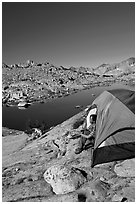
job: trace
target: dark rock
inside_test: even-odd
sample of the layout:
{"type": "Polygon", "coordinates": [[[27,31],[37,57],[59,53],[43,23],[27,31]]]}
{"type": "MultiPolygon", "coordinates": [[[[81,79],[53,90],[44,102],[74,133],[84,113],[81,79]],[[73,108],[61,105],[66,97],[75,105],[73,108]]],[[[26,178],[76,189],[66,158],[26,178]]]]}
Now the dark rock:
{"type": "Polygon", "coordinates": [[[86,198],[87,198],[85,194],[83,193],[79,193],[78,196],[78,202],[86,202],[86,198]]]}

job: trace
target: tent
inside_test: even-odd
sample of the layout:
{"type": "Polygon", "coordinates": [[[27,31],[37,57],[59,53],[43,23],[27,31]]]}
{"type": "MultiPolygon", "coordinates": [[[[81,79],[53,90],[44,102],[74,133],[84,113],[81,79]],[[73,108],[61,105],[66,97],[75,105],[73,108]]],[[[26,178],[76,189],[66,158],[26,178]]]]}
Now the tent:
{"type": "Polygon", "coordinates": [[[123,160],[133,158],[135,157],[135,92],[133,91],[122,89],[116,89],[118,90],[113,90],[105,91],[94,100],[92,104],[97,106],[97,111],[96,130],[96,134],[94,146],[92,154],[92,167],[96,166],[95,165],[109,162],[114,161],[123,160]]]}

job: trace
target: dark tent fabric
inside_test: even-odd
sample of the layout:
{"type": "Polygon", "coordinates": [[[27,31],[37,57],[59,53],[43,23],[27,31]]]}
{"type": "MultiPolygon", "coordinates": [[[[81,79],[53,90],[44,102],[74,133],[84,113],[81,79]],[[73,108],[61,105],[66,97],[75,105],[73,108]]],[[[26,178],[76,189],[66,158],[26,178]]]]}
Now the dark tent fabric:
{"type": "Polygon", "coordinates": [[[126,143],[122,144],[119,144],[103,147],[95,150],[93,156],[93,160],[94,162],[92,163],[92,167],[96,166],[95,165],[109,162],[122,160],[134,158],[135,156],[135,143],[126,143]]]}
{"type": "Polygon", "coordinates": [[[124,91],[117,89],[119,90],[105,91],[93,101],[92,105],[94,104],[96,105],[98,110],[97,114],[96,129],[96,135],[93,154],[92,163],[92,167],[96,165],[97,164],[113,161],[126,159],[135,157],[135,114],[134,116],[135,108],[135,95],[133,91],[127,90],[122,90],[124,91]]]}

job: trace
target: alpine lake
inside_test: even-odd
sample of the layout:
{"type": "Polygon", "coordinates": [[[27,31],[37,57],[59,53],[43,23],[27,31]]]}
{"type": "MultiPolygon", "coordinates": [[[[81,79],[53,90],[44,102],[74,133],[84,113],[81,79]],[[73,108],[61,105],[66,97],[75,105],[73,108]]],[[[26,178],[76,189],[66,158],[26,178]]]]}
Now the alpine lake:
{"type": "Polygon", "coordinates": [[[135,90],[135,86],[129,86],[118,84],[113,84],[115,85],[104,87],[98,87],[80,91],[79,92],[65,97],[54,99],[45,103],[35,103],[27,108],[25,109],[20,109],[19,107],[15,106],[11,107],[3,106],[2,109],[2,126],[5,127],[12,129],[19,130],[26,130],[26,125],[29,120],[33,122],[38,121],[40,123],[44,121],[46,124],[48,128],[54,127],[55,126],[59,124],[68,119],[74,115],[78,113],[92,103],[95,98],[99,95],[105,90],[116,89],[126,89],[135,90]]]}

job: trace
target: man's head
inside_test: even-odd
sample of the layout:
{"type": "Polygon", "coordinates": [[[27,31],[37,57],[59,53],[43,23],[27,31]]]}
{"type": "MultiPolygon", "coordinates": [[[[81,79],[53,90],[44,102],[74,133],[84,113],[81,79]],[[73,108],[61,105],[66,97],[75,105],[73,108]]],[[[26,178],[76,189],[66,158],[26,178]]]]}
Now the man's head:
{"type": "Polygon", "coordinates": [[[97,111],[97,107],[95,104],[93,105],[89,108],[85,110],[87,112],[86,116],[87,114],[85,121],[83,132],[83,134],[87,135],[91,135],[95,133],[96,125],[97,111]]]}
{"type": "Polygon", "coordinates": [[[95,122],[96,124],[97,111],[97,107],[94,103],[87,111],[86,124],[86,128],[89,129],[89,127],[93,125],[95,122]]]}

